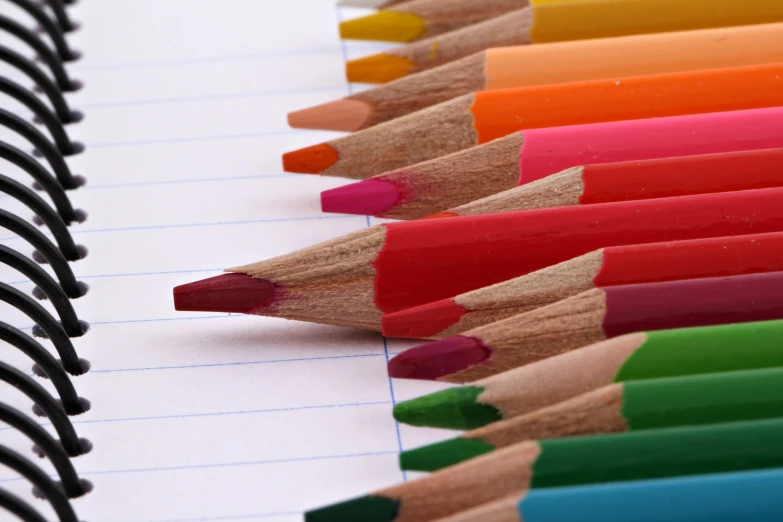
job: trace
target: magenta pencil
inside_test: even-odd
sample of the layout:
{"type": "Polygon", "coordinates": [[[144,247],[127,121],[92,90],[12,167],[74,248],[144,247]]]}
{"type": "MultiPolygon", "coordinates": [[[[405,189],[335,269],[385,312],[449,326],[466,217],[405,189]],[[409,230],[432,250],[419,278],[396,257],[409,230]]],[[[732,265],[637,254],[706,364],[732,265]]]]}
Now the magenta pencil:
{"type": "Polygon", "coordinates": [[[604,163],[608,163],[783,147],[783,107],[571,126],[522,131],[491,142],[446,156],[400,169],[322,193],[322,207],[323,211],[407,219],[426,216],[540,179],[572,167],[604,163]]]}

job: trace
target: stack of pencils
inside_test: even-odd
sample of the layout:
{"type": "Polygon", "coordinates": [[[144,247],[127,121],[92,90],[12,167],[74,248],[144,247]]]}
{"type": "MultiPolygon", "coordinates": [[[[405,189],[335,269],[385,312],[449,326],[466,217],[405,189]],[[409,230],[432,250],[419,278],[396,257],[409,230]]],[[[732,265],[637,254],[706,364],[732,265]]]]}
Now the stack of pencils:
{"type": "Polygon", "coordinates": [[[323,211],[399,219],[268,260],[229,269],[229,273],[174,288],[177,310],[254,314],[378,331],[388,336],[432,340],[395,356],[388,364],[390,377],[444,381],[458,386],[395,405],[394,418],[410,425],[465,430],[459,437],[401,453],[400,467],[434,474],[305,514],[310,522],[566,522],[783,520],[778,492],[783,485],[783,178],[783,2],[774,0],[342,0],[343,5],[375,8],[375,13],[341,23],[342,38],[399,42],[402,46],[346,64],[350,81],[381,84],[347,97],[289,114],[292,127],[346,131],[352,134],[283,155],[285,171],[360,180],[321,194],[323,211]]]}

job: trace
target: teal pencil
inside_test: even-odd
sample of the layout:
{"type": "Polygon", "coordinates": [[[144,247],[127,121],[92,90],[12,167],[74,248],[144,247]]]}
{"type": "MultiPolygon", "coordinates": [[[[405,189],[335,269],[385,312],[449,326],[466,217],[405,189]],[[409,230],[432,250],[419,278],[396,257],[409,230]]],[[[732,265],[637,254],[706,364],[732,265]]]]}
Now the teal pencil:
{"type": "Polygon", "coordinates": [[[440,522],[575,522],[658,522],[665,521],[688,522],[735,522],[739,521],[778,522],[783,519],[783,504],[780,500],[780,492],[783,488],[783,469],[693,476],[689,477],[534,490],[481,506],[441,520],[440,522]]]}

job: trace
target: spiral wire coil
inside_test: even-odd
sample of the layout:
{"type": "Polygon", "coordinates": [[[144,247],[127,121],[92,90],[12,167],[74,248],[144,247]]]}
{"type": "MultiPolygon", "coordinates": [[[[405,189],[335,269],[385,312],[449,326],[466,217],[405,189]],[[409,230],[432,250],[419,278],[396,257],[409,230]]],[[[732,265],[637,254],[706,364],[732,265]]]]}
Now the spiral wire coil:
{"type": "MultiPolygon", "coordinates": [[[[0,279],[0,300],[29,318],[28,325],[13,325],[0,319],[0,429],[9,427],[27,437],[32,451],[27,455],[0,443],[0,466],[28,482],[35,496],[48,503],[59,522],[80,522],[70,500],[89,493],[93,486],[78,475],[74,460],[93,449],[90,441],[79,436],[71,418],[89,410],[90,402],[77,394],[78,376],[89,371],[89,362],[80,358],[72,340],[88,333],[89,325],[79,318],[72,302],[88,293],[88,286],[76,278],[70,263],[86,257],[87,249],[75,242],[69,227],[84,221],[88,214],[72,205],[68,192],[79,189],[86,181],[72,172],[65,158],[85,151],[83,145],[71,140],[67,127],[83,120],[83,114],[70,106],[65,94],[79,90],[83,84],[70,76],[65,64],[78,60],[81,54],[69,45],[67,35],[80,27],[70,18],[69,7],[76,0],[0,0],[0,34],[9,45],[0,44],[0,62],[13,78],[0,74],[0,230],[21,240],[22,248],[0,244],[0,262],[4,272],[34,285],[32,296],[18,289],[12,281],[0,279]],[[5,402],[9,384],[33,403],[27,412],[5,402]],[[16,367],[3,360],[9,354],[20,355],[31,363],[27,368],[16,367]],[[35,463],[36,459],[47,459],[55,471],[52,476],[35,463]],[[14,200],[24,206],[24,216],[8,204],[14,200]],[[33,118],[15,111],[19,104],[33,114],[33,118]],[[6,14],[13,11],[23,14],[24,22],[6,14]],[[53,427],[53,434],[42,426],[40,417],[53,427]],[[7,142],[22,138],[23,148],[7,142]],[[2,171],[12,164],[15,176],[2,171]],[[40,383],[51,382],[52,393],[40,383]],[[43,303],[49,301],[53,314],[43,303]]],[[[0,486],[0,510],[23,522],[48,522],[39,505],[0,486]]]]}

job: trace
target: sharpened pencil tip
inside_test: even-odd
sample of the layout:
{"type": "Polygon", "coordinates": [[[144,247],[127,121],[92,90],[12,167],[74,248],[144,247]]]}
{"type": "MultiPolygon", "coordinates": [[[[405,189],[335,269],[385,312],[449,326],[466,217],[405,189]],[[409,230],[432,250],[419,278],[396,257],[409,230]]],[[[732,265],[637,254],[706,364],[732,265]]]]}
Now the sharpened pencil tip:
{"type": "Polygon", "coordinates": [[[344,39],[367,40],[404,43],[414,41],[426,31],[426,25],[422,18],[414,14],[390,10],[383,10],[376,13],[369,15],[340,22],[340,36],[344,39]]]}
{"type": "Polygon", "coordinates": [[[465,438],[456,438],[402,452],[399,458],[401,470],[432,472],[476,457],[494,451],[495,447],[479,439],[465,438]]]}
{"type": "Polygon", "coordinates": [[[305,522],[393,522],[399,511],[399,501],[381,496],[363,496],[351,500],[310,511],[305,513],[305,522]]]}
{"type": "Polygon", "coordinates": [[[352,132],[363,129],[373,109],[367,104],[358,100],[346,99],[341,99],[334,101],[292,112],[288,114],[288,122],[291,127],[296,128],[352,132]]]}
{"type": "Polygon", "coordinates": [[[296,150],[283,154],[283,167],[285,172],[312,174],[320,174],[339,160],[339,155],[337,151],[329,145],[324,143],[296,150]]]}
{"type": "Polygon", "coordinates": [[[426,380],[434,380],[451,375],[483,362],[490,357],[491,351],[478,339],[462,336],[455,336],[406,350],[390,360],[388,364],[389,376],[397,378],[402,378],[426,380]]]}
{"type": "Polygon", "coordinates": [[[348,81],[353,82],[383,84],[407,76],[413,68],[414,64],[405,58],[400,57],[385,53],[381,53],[346,62],[346,73],[348,81]]]}
{"type": "Polygon", "coordinates": [[[437,337],[439,333],[459,322],[460,318],[467,313],[466,309],[453,301],[453,299],[444,299],[442,300],[384,315],[382,319],[382,330],[384,335],[390,337],[419,338],[428,338],[437,337]]]}
{"type": "Polygon", "coordinates": [[[394,418],[399,422],[415,426],[462,430],[468,430],[478,428],[503,419],[503,415],[498,409],[490,405],[479,402],[478,397],[486,390],[480,386],[461,386],[444,390],[399,403],[393,409],[394,418]]]}
{"type": "Polygon", "coordinates": [[[323,212],[378,216],[386,212],[400,200],[400,194],[397,187],[390,182],[376,179],[369,179],[321,192],[321,207],[323,212]]]}
{"type": "Polygon", "coordinates": [[[174,287],[174,297],[175,309],[179,311],[193,311],[239,313],[250,313],[255,309],[265,305],[275,297],[275,285],[268,280],[254,278],[245,274],[232,274],[222,275],[174,287]]]}

